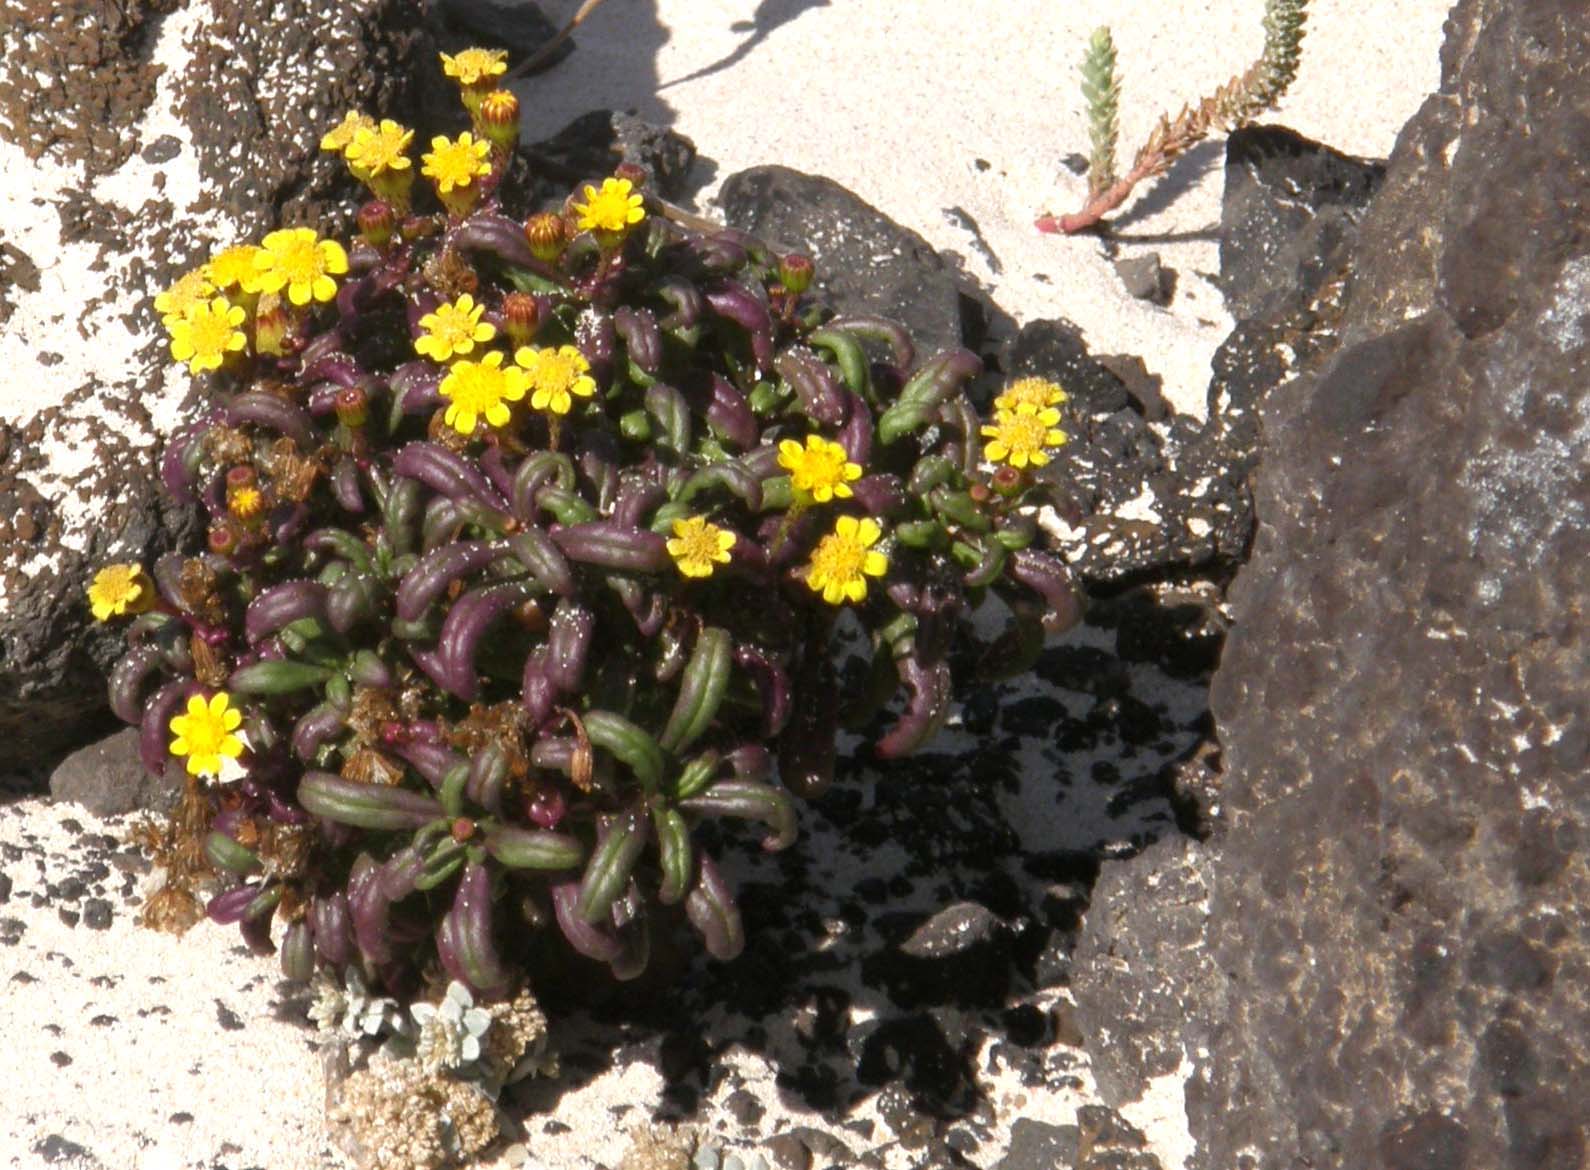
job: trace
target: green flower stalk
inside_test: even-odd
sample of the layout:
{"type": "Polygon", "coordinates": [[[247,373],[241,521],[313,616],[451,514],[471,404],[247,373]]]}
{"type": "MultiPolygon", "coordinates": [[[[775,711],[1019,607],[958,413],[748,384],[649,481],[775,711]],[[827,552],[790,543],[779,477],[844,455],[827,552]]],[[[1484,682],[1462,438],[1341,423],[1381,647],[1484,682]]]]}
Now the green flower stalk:
{"type": "Polygon", "coordinates": [[[1246,71],[1194,106],[1186,106],[1173,118],[1163,114],[1124,177],[1115,177],[1114,163],[1119,94],[1113,45],[1107,27],[1094,32],[1082,69],[1092,145],[1088,200],[1078,212],[1060,217],[1046,212],[1035,223],[1040,231],[1072,234],[1095,226],[1127,199],[1138,184],[1161,176],[1178,156],[1217,129],[1231,130],[1246,124],[1279,102],[1297,75],[1308,0],[1266,0],[1264,20],[1265,42],[1262,56],[1246,71]]]}

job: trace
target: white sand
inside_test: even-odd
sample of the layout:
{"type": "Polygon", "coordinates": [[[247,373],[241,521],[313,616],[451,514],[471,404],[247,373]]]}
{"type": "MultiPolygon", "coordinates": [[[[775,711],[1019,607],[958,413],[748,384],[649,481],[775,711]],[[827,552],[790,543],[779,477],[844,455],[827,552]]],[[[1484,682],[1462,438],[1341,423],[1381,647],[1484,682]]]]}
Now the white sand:
{"type": "MultiPolygon", "coordinates": [[[[1031,225],[1043,210],[1076,211],[1085,197],[1085,180],[1061,166],[1064,156],[1089,150],[1076,68],[1092,28],[1111,24],[1123,83],[1119,157],[1123,171],[1161,112],[1195,101],[1249,64],[1262,48],[1262,0],[1073,0],[763,0],[657,0],[658,33],[649,5],[612,1],[597,9],[579,36],[580,49],[555,69],[520,86],[530,136],[553,132],[582,111],[607,105],[670,121],[721,167],[717,180],[746,167],[774,162],[833,178],[943,251],[955,252],[1017,322],[1063,316],[1082,326],[1093,352],[1139,354],[1178,410],[1202,417],[1211,356],[1232,325],[1208,276],[1217,272],[1223,147],[1218,141],[1195,148],[1152,193],[1123,208],[1121,257],[1156,251],[1180,276],[1175,300],[1167,310],[1128,299],[1096,238],[1041,236],[1031,225]],[[755,34],[734,28],[759,8],[788,18],[728,69],[708,73],[755,34]],[[955,206],[971,216],[1004,271],[993,273],[967,230],[945,216],[955,206]]],[[[1348,153],[1385,156],[1402,125],[1439,81],[1438,51],[1446,0],[1314,0],[1299,76],[1274,119],[1348,153]]],[[[573,0],[559,0],[548,12],[577,8],[573,0]]]]}
{"type": "MultiPolygon", "coordinates": [[[[1060,166],[1062,156],[1088,150],[1074,69],[1092,27],[1112,22],[1124,78],[1123,163],[1163,107],[1194,99],[1247,64],[1259,48],[1261,0],[1158,0],[1154,3],[1030,0],[763,0],[660,0],[654,5],[614,0],[590,20],[570,61],[522,85],[529,137],[553,132],[578,113],[605,105],[668,118],[727,173],[772,162],[834,177],[941,249],[953,251],[1018,322],[1064,315],[1082,326],[1094,351],[1140,354],[1180,410],[1202,415],[1209,357],[1231,324],[1207,275],[1216,271],[1221,155],[1217,144],[1193,153],[1158,191],[1126,209],[1122,255],[1155,249],[1181,276],[1169,310],[1127,299],[1096,239],[1041,236],[1030,225],[1040,211],[1074,209],[1085,183],[1060,166]],[[1003,270],[996,274],[945,210],[957,206],[973,217],[1003,270]],[[746,46],[757,9],[787,17],[719,72],[710,69],[746,46]]],[[[65,927],[52,905],[34,909],[26,895],[60,877],[77,839],[59,826],[71,814],[95,832],[93,818],[35,800],[0,808],[0,841],[26,850],[1,866],[16,886],[0,915],[25,924],[19,942],[0,946],[0,1025],[10,1065],[0,1109],[0,1165],[33,1170],[44,1161],[38,1142],[55,1133],[93,1151],[78,1167],[153,1170],[214,1166],[304,1170],[339,1164],[325,1145],[318,1066],[301,1032],[271,1019],[275,967],[236,953],[233,932],[204,926],[182,941],[132,929],[132,910],[120,904],[110,931],[65,927]],[[241,1031],[221,1027],[219,1000],[245,1024],[241,1031]]],[[[1381,155],[1436,81],[1444,0],[1315,1],[1300,77],[1276,119],[1354,154],[1381,155]]],[[[557,1115],[575,1131],[560,1142],[535,1142],[536,1165],[560,1169],[613,1163],[625,1144],[610,1108],[653,1106],[661,1081],[647,1066],[621,1066],[561,1099],[557,1115]]],[[[24,246],[47,228],[49,167],[32,167],[0,148],[0,228],[24,246]]],[[[1146,1129],[1170,1170],[1190,1151],[1175,1076],[1128,1114],[1146,1129]]],[[[997,1075],[985,1086],[1007,1113],[1067,1123],[1092,1091],[1084,1075],[1076,1091],[1026,1100],[997,1075]]],[[[41,342],[21,331],[59,325],[70,306],[19,311],[0,352],[24,352],[41,342]]],[[[73,257],[38,249],[46,287],[64,287],[73,257]]],[[[0,392],[0,417],[15,417],[34,388],[12,379],[0,392]]],[[[759,1097],[776,1100],[765,1061],[740,1062],[759,1097]]],[[[979,1160],[990,1166],[1003,1151],[986,1145],[979,1160]]],[[[547,9],[565,15],[576,0],[561,0],[547,9]]]]}

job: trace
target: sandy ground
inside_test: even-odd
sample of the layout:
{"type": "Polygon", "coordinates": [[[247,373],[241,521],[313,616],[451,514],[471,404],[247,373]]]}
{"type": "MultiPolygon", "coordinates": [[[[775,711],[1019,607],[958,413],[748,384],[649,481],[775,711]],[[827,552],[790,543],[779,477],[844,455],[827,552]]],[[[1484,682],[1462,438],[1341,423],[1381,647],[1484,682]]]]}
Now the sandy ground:
{"type": "MultiPolygon", "coordinates": [[[[1112,22],[1123,74],[1122,156],[1129,156],[1163,107],[1193,99],[1248,63],[1259,49],[1261,0],[1127,2],[1016,0],[617,0],[601,7],[579,36],[580,50],[553,71],[521,84],[530,138],[550,133],[591,107],[630,108],[685,132],[719,168],[699,192],[704,209],[721,178],[743,167],[774,162],[833,177],[961,262],[1019,322],[1064,315],[1082,326],[1096,351],[1140,354],[1179,409],[1201,415],[1210,355],[1231,326],[1215,287],[1222,154],[1216,143],[1193,151],[1160,186],[1127,206],[1119,224],[1123,256],[1154,250],[1181,275],[1175,302],[1164,310],[1127,299],[1097,239],[1038,236],[1031,221],[1042,210],[1073,210],[1085,186],[1060,160],[1088,148],[1074,70],[1091,28],[1112,22]]],[[[85,834],[121,832],[74,811],[34,799],[0,807],[0,867],[13,886],[0,911],[0,1022],[10,1073],[0,1104],[0,1167],[296,1169],[337,1165],[321,1125],[319,1068],[302,1032],[274,1019],[275,969],[242,953],[230,931],[204,927],[181,941],[132,928],[137,891],[108,860],[109,929],[67,925],[45,887],[84,869],[85,834]]],[[[1436,81],[1444,0],[1315,0],[1299,79],[1275,118],[1347,152],[1381,156],[1436,81]]],[[[625,1144],[613,1110],[655,1102],[661,1079],[643,1063],[619,1063],[558,1102],[558,1117],[575,1127],[573,1139],[536,1145],[533,1165],[560,1168],[612,1164],[625,1144]]],[[[1127,1115],[1147,1131],[1168,1170],[1189,1153],[1178,1080],[1171,1076],[1127,1115]]],[[[992,1082],[1008,1115],[1068,1123],[1092,1092],[1079,1054],[1075,1090],[1030,1098],[992,1082]]],[[[44,170],[7,156],[0,196],[28,191],[31,216],[44,170]]],[[[745,1079],[754,1088],[771,1080],[766,1063],[746,1057],[745,1079]]],[[[0,198],[6,220],[22,202],[0,198]]],[[[548,4],[555,17],[575,4],[548,4]]]]}

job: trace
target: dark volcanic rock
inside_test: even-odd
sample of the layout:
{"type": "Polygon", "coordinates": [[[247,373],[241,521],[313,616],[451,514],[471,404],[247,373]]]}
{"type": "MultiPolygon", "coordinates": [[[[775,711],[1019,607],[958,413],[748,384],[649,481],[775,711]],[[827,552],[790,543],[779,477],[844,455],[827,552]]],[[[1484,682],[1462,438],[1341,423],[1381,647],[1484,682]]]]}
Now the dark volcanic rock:
{"type": "Polygon", "coordinates": [[[1384,163],[1350,157],[1279,126],[1249,126],[1234,131],[1227,140],[1220,240],[1220,285],[1231,313],[1239,319],[1257,316],[1296,289],[1310,294],[1325,276],[1323,262],[1350,233],[1385,177],[1384,163]]]}
{"type": "MultiPolygon", "coordinates": [[[[510,66],[538,50],[556,35],[559,27],[549,19],[535,0],[434,0],[429,13],[435,23],[440,50],[452,53],[476,45],[508,50],[510,66]]],[[[564,41],[547,62],[549,67],[575,50],[575,44],[572,38],[564,41]]]]}
{"type": "Polygon", "coordinates": [[[1176,279],[1175,270],[1164,267],[1158,252],[1151,252],[1138,256],[1132,256],[1115,261],[1114,266],[1117,274],[1128,294],[1135,298],[1163,306],[1169,304],[1174,294],[1176,279]]]}
{"type": "Polygon", "coordinates": [[[538,202],[550,196],[561,201],[576,183],[609,175],[620,163],[639,167],[647,175],[646,184],[665,198],[676,199],[685,191],[690,170],[698,155],[693,141],[668,127],[656,125],[627,112],[596,110],[582,114],[549,139],[520,146],[520,154],[528,161],[534,177],[546,180],[546,187],[531,198],[538,202]]]}
{"type": "Polygon", "coordinates": [[[1073,989],[1077,1000],[1076,1019],[1089,1043],[1096,1079],[1106,1100],[1120,1104],[1141,1098],[1149,1080],[1176,1071],[1199,1035],[1189,1023],[1199,1021],[1219,984],[1205,949],[1206,891],[1199,866],[1208,863],[1199,844],[1183,837],[1161,840],[1130,861],[1106,863],[1095,887],[1074,961],[1073,989]],[[1107,1044],[1091,1042],[1102,1034],[1110,1037],[1107,1044]]]}
{"type": "Polygon", "coordinates": [[[807,253],[816,266],[813,288],[843,312],[875,313],[904,323],[910,330],[922,357],[964,344],[960,302],[952,270],[919,234],[894,222],[836,182],[780,166],[763,166],[736,173],[724,180],[718,198],[728,224],[766,239],[770,244],[807,253]]]}
{"type": "MultiPolygon", "coordinates": [[[[1210,897],[1206,960],[1219,975],[1214,990],[1186,986],[1185,964],[1144,957],[1137,979],[1194,1001],[1181,1044],[1199,1057],[1186,1099],[1199,1170],[1341,1166],[1420,1170],[1583,1167],[1590,1156],[1590,1131],[1579,1086],[1590,1080],[1586,844],[1590,839],[1584,566],[1590,546],[1585,470],[1590,464],[1590,268],[1583,249],[1590,232],[1590,27],[1579,4],[1462,0],[1450,18],[1441,89],[1402,133],[1382,190],[1362,220],[1341,311],[1342,348],[1324,369],[1287,384],[1264,401],[1265,452],[1256,487],[1262,524],[1253,561],[1232,589],[1235,620],[1213,695],[1225,754],[1224,823],[1199,867],[1210,897]]],[[[1094,1020],[1115,1015],[1112,989],[1101,980],[1088,993],[1094,1020]]],[[[1145,890],[1140,925],[1158,912],[1154,892],[1145,890]]]]}
{"type": "Polygon", "coordinates": [[[1059,1126],[1019,1117],[1011,1128],[1011,1145],[1004,1157],[996,1165],[994,1170],[1053,1170],[1074,1165],[1078,1147],[1078,1129],[1074,1126],[1059,1126]]]}
{"type": "Polygon", "coordinates": [[[168,810],[181,792],[181,782],[176,770],[166,778],[151,777],[144,769],[138,755],[138,729],[129,727],[68,755],[50,775],[50,792],[55,799],[73,801],[101,816],[117,815],[141,809],[168,810]]]}

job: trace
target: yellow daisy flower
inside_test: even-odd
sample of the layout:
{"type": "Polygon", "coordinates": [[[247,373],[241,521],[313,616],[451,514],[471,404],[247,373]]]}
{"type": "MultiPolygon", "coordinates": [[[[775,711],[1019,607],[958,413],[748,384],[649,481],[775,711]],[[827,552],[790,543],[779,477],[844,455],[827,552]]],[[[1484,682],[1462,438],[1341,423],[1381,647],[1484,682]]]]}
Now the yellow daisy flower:
{"type": "Polygon", "coordinates": [[[207,701],[197,694],[189,698],[186,711],[172,718],[169,727],[175,737],[170,745],[171,755],[187,758],[186,770],[195,776],[213,776],[221,771],[223,758],[236,759],[241,755],[244,746],[241,738],[234,733],[242,721],[241,712],[230,706],[230,696],[224,692],[218,692],[207,701]]]}
{"type": "Polygon", "coordinates": [[[462,86],[477,86],[501,76],[507,72],[507,54],[503,50],[471,48],[454,55],[440,54],[444,74],[458,82],[462,86]]]}
{"type": "Polygon", "coordinates": [[[374,131],[377,126],[375,120],[362,112],[350,110],[344,116],[342,121],[322,137],[319,148],[323,151],[344,152],[360,130],[374,131]]]}
{"type": "Polygon", "coordinates": [[[1028,466],[1041,467],[1050,460],[1045,448],[1062,446],[1067,440],[1066,434],[1055,426],[1059,421],[1059,410],[1052,408],[1041,409],[1029,402],[1022,404],[1014,410],[997,415],[994,424],[981,426],[981,434],[991,440],[985,446],[985,457],[991,462],[1005,462],[1019,470],[1028,466]]]}
{"type": "Polygon", "coordinates": [[[1014,413],[1022,404],[1030,404],[1040,411],[1052,407],[1057,407],[1068,399],[1066,392],[1057,384],[1038,377],[1024,377],[1010,384],[993,402],[996,413],[1014,413]]]}
{"type": "Polygon", "coordinates": [[[217,289],[224,291],[236,290],[247,293],[258,292],[258,271],[253,260],[261,250],[258,246],[250,244],[238,244],[227,248],[213,257],[205,267],[204,272],[217,289]]]}
{"type": "Polygon", "coordinates": [[[168,328],[174,320],[180,319],[189,308],[207,300],[216,290],[207,272],[207,265],[183,275],[166,290],[155,297],[154,306],[168,328]]]}
{"type": "Polygon", "coordinates": [[[521,400],[529,389],[530,377],[525,371],[513,366],[503,368],[504,355],[498,350],[484,355],[480,361],[462,360],[455,363],[440,383],[439,393],[448,403],[443,421],[462,435],[472,435],[479,419],[483,417],[489,426],[498,427],[505,425],[511,416],[509,402],[521,400]]]}
{"type": "Polygon", "coordinates": [[[408,170],[412,164],[406,153],[412,140],[413,132],[390,119],[383,119],[378,125],[364,126],[357,129],[343,152],[350,165],[361,169],[370,176],[379,176],[388,172],[408,170]]]}
{"type": "Polygon", "coordinates": [[[592,397],[595,392],[595,381],[589,375],[590,364],[575,346],[565,345],[555,348],[522,347],[515,352],[515,362],[526,370],[534,388],[531,400],[532,408],[564,416],[571,410],[574,397],[592,397]]]}
{"type": "Polygon", "coordinates": [[[848,461],[843,446],[817,435],[808,435],[804,446],[792,439],[782,440],[779,445],[778,465],[790,472],[794,490],[798,499],[826,503],[836,498],[848,498],[853,494],[848,482],[858,479],[862,473],[861,466],[848,461]]]}
{"type": "Polygon", "coordinates": [[[807,568],[806,583],[813,591],[821,594],[827,603],[837,605],[845,601],[860,602],[866,597],[866,576],[880,577],[887,571],[888,561],[884,554],[871,548],[881,536],[880,526],[873,519],[842,516],[836,521],[835,530],[823,538],[814,552],[811,563],[807,568]]]}
{"type": "Polygon", "coordinates": [[[476,344],[490,341],[497,333],[492,323],[481,321],[484,306],[475,303],[471,295],[465,292],[455,302],[440,304],[435,311],[423,316],[418,323],[425,332],[414,341],[414,348],[420,354],[440,363],[472,352],[476,344]]]}
{"type": "Polygon", "coordinates": [[[208,301],[195,304],[180,318],[167,324],[171,336],[170,349],[174,359],[188,363],[190,372],[197,373],[219,369],[228,354],[240,351],[246,346],[246,336],[238,327],[242,325],[246,315],[243,308],[232,304],[223,296],[216,296],[208,301]]]}
{"type": "Polygon", "coordinates": [[[439,195],[449,195],[457,188],[468,187],[475,179],[487,177],[491,171],[489,140],[475,138],[471,132],[463,131],[455,141],[439,135],[431,140],[432,151],[423,155],[422,174],[434,181],[439,195]]]}
{"type": "Polygon", "coordinates": [[[645,219],[642,196],[633,190],[633,185],[629,180],[610,177],[604,180],[600,190],[588,185],[584,187],[585,204],[575,203],[572,208],[578,215],[578,230],[620,233],[645,219]]]}
{"type": "Polygon", "coordinates": [[[301,227],[277,230],[264,237],[260,251],[254,258],[258,289],[267,293],[280,293],[285,287],[288,299],[294,306],[303,306],[313,301],[329,302],[336,297],[337,285],[333,277],[348,272],[348,258],[342,246],[334,240],[321,240],[312,228],[301,227]]]}
{"type": "Polygon", "coordinates": [[[102,622],[116,616],[141,613],[151,608],[155,601],[155,591],[153,583],[138,564],[111,564],[99,570],[87,590],[91,610],[95,619],[102,622]]]}
{"type": "Polygon", "coordinates": [[[736,543],[737,534],[713,524],[700,516],[691,516],[673,521],[672,529],[674,536],[666,542],[666,547],[681,573],[687,577],[704,578],[712,574],[715,564],[727,564],[731,559],[729,551],[736,543]]]}

